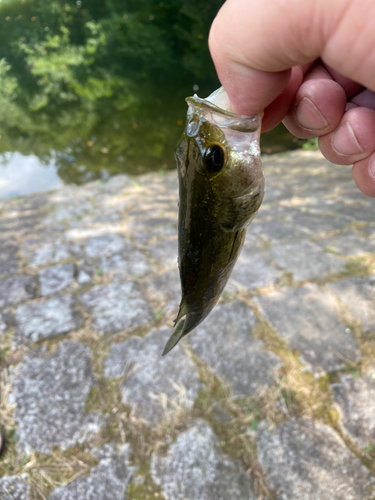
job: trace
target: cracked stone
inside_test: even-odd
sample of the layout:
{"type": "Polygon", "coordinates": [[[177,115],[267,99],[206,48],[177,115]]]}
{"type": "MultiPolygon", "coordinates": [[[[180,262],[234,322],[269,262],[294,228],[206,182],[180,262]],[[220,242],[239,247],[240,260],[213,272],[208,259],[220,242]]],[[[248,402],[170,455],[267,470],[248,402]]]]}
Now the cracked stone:
{"type": "Polygon", "coordinates": [[[36,288],[36,281],[35,277],[29,276],[21,276],[2,280],[0,282],[0,307],[18,303],[26,300],[31,299],[35,296],[36,288]]]}
{"type": "Polygon", "coordinates": [[[30,487],[24,476],[24,478],[17,476],[4,476],[0,478],[0,498],[3,500],[29,500],[30,496],[30,487]]]}
{"type": "Polygon", "coordinates": [[[34,249],[23,249],[22,252],[26,255],[28,262],[30,266],[38,266],[45,265],[51,262],[56,263],[67,258],[71,257],[69,250],[67,245],[62,243],[57,242],[55,243],[46,243],[38,248],[34,249]]]}
{"type": "Polygon", "coordinates": [[[261,311],[280,336],[288,341],[291,348],[296,349],[301,353],[301,360],[306,364],[307,368],[317,374],[338,370],[346,366],[346,361],[355,362],[360,358],[357,344],[349,329],[340,320],[336,311],[335,302],[331,295],[314,284],[308,284],[301,288],[289,289],[272,292],[267,295],[255,298],[256,302],[260,305],[261,311]]]}
{"type": "Polygon", "coordinates": [[[367,468],[351,453],[338,436],[329,426],[320,423],[307,420],[300,420],[286,423],[272,430],[267,429],[265,425],[259,425],[256,441],[259,461],[264,471],[267,483],[274,492],[276,500],[309,500],[313,499],[326,500],[370,500],[374,494],[374,479],[367,468]]]}
{"type": "Polygon", "coordinates": [[[375,311],[374,307],[375,301],[375,275],[364,278],[349,278],[337,283],[329,284],[328,287],[336,292],[339,298],[345,305],[352,317],[360,321],[360,325],[363,331],[367,334],[375,333],[375,311]]]}
{"type": "Polygon", "coordinates": [[[281,241],[295,239],[301,239],[310,237],[310,233],[303,228],[294,225],[289,222],[282,220],[271,220],[269,221],[263,221],[252,225],[251,227],[254,233],[261,236],[265,235],[268,240],[272,243],[277,243],[281,241]]]}
{"type": "Polygon", "coordinates": [[[306,240],[298,242],[288,243],[283,245],[275,246],[270,250],[270,257],[282,268],[293,273],[293,280],[300,281],[323,276],[323,275],[340,271],[344,268],[345,261],[339,258],[325,252],[316,244],[306,240]]]}
{"type": "Polygon", "coordinates": [[[139,251],[134,248],[132,250],[127,252],[124,256],[117,254],[101,259],[99,266],[103,271],[105,273],[119,273],[125,276],[141,278],[150,272],[150,266],[146,257],[139,251]]]}
{"type": "Polygon", "coordinates": [[[99,453],[99,464],[91,469],[89,476],[79,478],[66,485],[60,487],[53,491],[48,500],[126,500],[126,490],[136,468],[130,466],[128,458],[129,452],[129,445],[125,445],[116,450],[114,445],[106,445],[99,453]]]}
{"type": "Polygon", "coordinates": [[[19,258],[15,257],[18,251],[18,245],[4,243],[0,240],[0,278],[6,277],[6,276],[17,273],[19,268],[19,258]]]}
{"type": "Polygon", "coordinates": [[[181,287],[178,269],[173,269],[150,279],[144,284],[151,298],[161,303],[164,310],[169,310],[178,306],[181,299],[181,287]]]}
{"type": "Polygon", "coordinates": [[[173,414],[176,410],[176,404],[191,409],[198,394],[200,385],[196,367],[183,351],[180,346],[176,346],[171,354],[165,357],[160,356],[171,333],[167,326],[159,330],[153,330],[144,338],[134,337],[124,342],[113,345],[109,356],[105,362],[104,375],[110,378],[125,376],[125,381],[121,383],[120,388],[123,402],[137,408],[142,418],[154,424],[160,422],[166,412],[173,414]]]}
{"type": "Polygon", "coordinates": [[[255,339],[253,335],[253,329],[257,321],[252,311],[241,302],[236,301],[228,304],[219,304],[210,315],[190,336],[190,342],[194,350],[202,360],[210,366],[215,374],[227,381],[231,387],[233,396],[237,397],[253,395],[272,384],[274,375],[281,364],[281,360],[274,354],[265,350],[262,341],[255,339]]]}
{"type": "Polygon", "coordinates": [[[53,446],[58,445],[64,450],[90,439],[95,434],[104,426],[104,419],[99,415],[91,413],[85,414],[84,407],[93,382],[89,348],[78,342],[62,341],[54,354],[48,354],[45,349],[37,349],[30,352],[19,366],[20,372],[15,380],[11,400],[17,404],[15,418],[17,426],[18,446],[19,450],[28,454],[35,450],[45,454],[51,454],[53,446]]]}
{"type": "Polygon", "coordinates": [[[291,216],[291,219],[293,223],[303,227],[310,231],[310,233],[314,235],[323,234],[330,231],[342,229],[351,223],[350,219],[337,215],[330,215],[318,213],[306,212],[299,211],[291,216]]]}
{"type": "Polygon", "coordinates": [[[144,298],[137,284],[132,282],[109,284],[96,286],[81,296],[82,303],[84,307],[92,316],[92,321],[93,327],[99,334],[119,332],[128,328],[140,326],[152,320],[153,316],[152,310],[144,298]]]}
{"type": "Polygon", "coordinates": [[[340,375],[339,382],[330,386],[338,409],[341,417],[341,423],[345,432],[359,447],[364,448],[375,443],[375,423],[374,419],[375,409],[375,371],[374,366],[369,373],[361,377],[355,378],[351,375],[340,375]]]}
{"type": "Polygon", "coordinates": [[[251,478],[242,468],[240,463],[222,452],[220,448],[219,441],[208,424],[203,421],[196,421],[196,425],[178,436],[176,442],[171,445],[165,457],[159,457],[153,453],[151,460],[151,471],[154,481],[160,485],[165,496],[174,500],[256,500],[256,496],[253,491],[251,478]]]}
{"type": "Polygon", "coordinates": [[[74,296],[68,295],[63,297],[50,299],[45,301],[25,304],[17,307],[15,319],[16,321],[16,331],[14,341],[16,345],[33,343],[43,339],[50,338],[79,328],[83,326],[83,318],[80,312],[75,309],[74,296]]]}
{"type": "Polygon", "coordinates": [[[171,238],[162,240],[162,241],[154,245],[149,245],[147,248],[150,253],[160,265],[166,268],[173,267],[177,267],[177,261],[178,251],[177,240],[176,236],[171,238]]]}
{"type": "Polygon", "coordinates": [[[65,289],[74,282],[75,266],[71,262],[66,264],[62,264],[42,269],[39,273],[40,290],[42,296],[47,296],[56,293],[65,289]]]}

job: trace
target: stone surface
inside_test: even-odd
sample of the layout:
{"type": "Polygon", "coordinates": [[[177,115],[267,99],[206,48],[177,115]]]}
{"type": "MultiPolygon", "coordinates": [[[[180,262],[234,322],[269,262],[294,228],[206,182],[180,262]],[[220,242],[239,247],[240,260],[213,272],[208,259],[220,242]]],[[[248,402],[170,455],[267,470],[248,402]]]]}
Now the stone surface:
{"type": "Polygon", "coordinates": [[[152,255],[159,265],[165,268],[176,267],[177,265],[177,260],[178,250],[176,234],[173,237],[168,239],[164,239],[160,242],[156,244],[150,244],[147,248],[151,255],[152,255]]]}
{"type": "Polygon", "coordinates": [[[0,241],[0,278],[2,278],[12,274],[14,274],[18,271],[19,267],[19,259],[17,258],[18,246],[17,244],[12,244],[11,241],[7,242],[8,241],[0,241]]]}
{"type": "Polygon", "coordinates": [[[339,298],[343,303],[353,318],[359,320],[361,328],[366,334],[375,333],[375,275],[364,278],[349,278],[337,283],[331,284],[328,287],[336,292],[339,298]]]}
{"type": "Polygon", "coordinates": [[[0,282],[0,307],[9,306],[7,305],[15,304],[32,298],[35,296],[36,288],[36,279],[31,276],[21,276],[2,280],[0,282]]]}
{"type": "Polygon", "coordinates": [[[328,426],[307,420],[284,423],[273,430],[264,429],[264,426],[260,426],[256,441],[259,461],[264,471],[267,483],[275,495],[275,500],[368,500],[373,499],[375,482],[369,471],[347,448],[335,432],[328,426]]]}
{"type": "Polygon", "coordinates": [[[260,222],[251,225],[251,230],[254,234],[258,234],[261,236],[265,236],[270,242],[275,243],[281,242],[286,240],[297,239],[309,238],[311,236],[310,232],[303,228],[295,225],[287,221],[281,220],[270,220],[260,222]]]}
{"type": "Polygon", "coordinates": [[[74,296],[68,295],[63,297],[50,299],[45,301],[25,304],[17,307],[15,318],[16,322],[15,344],[28,343],[36,342],[42,339],[53,337],[79,328],[83,326],[83,318],[80,312],[75,309],[74,296]]]}
{"type": "Polygon", "coordinates": [[[124,255],[117,254],[102,258],[99,262],[99,268],[105,273],[115,273],[120,274],[134,278],[141,278],[150,272],[150,265],[146,257],[139,251],[134,248],[128,252],[124,252],[124,255]]]}
{"type": "Polygon", "coordinates": [[[244,248],[238,259],[230,278],[249,289],[253,289],[265,287],[276,282],[279,277],[281,276],[282,272],[273,266],[260,254],[253,251],[251,252],[246,248],[244,248]]]}
{"type": "Polygon", "coordinates": [[[29,500],[30,496],[30,487],[26,479],[18,476],[4,476],[0,478],[0,500],[29,500]]]}
{"type": "Polygon", "coordinates": [[[101,334],[108,333],[113,333],[124,330],[128,328],[140,326],[148,322],[154,318],[150,307],[143,296],[137,284],[132,282],[96,286],[81,296],[82,303],[86,310],[92,314],[93,319],[92,324],[93,328],[101,334]]]}
{"type": "Polygon", "coordinates": [[[334,273],[343,269],[345,261],[325,252],[316,244],[306,240],[298,242],[275,246],[270,251],[270,256],[281,268],[293,273],[293,280],[300,281],[318,277],[330,273],[334,273]]]}
{"type": "Polygon", "coordinates": [[[101,236],[88,239],[85,248],[85,253],[87,257],[92,258],[106,257],[124,251],[127,247],[131,247],[133,246],[122,237],[116,234],[109,234],[107,235],[101,236]]]}
{"type": "Polygon", "coordinates": [[[171,445],[165,457],[159,457],[153,454],[151,461],[151,470],[154,481],[161,486],[165,497],[176,500],[256,500],[252,487],[252,483],[250,478],[241,467],[240,463],[235,461],[220,450],[219,441],[208,424],[203,421],[197,421],[194,427],[178,436],[176,442],[171,445]]]}
{"type": "Polygon", "coordinates": [[[330,215],[318,213],[298,211],[290,217],[291,221],[295,224],[302,227],[310,232],[311,235],[315,235],[322,234],[335,230],[339,230],[344,228],[350,224],[351,220],[345,217],[340,216],[339,212],[335,215],[330,215]]]}
{"type": "Polygon", "coordinates": [[[130,466],[128,461],[129,449],[128,445],[123,446],[117,450],[113,445],[106,445],[99,453],[99,464],[92,468],[88,477],[80,477],[67,485],[63,485],[52,492],[48,500],[126,500],[126,490],[129,482],[134,472],[134,467],[130,466]]]}
{"type": "Polygon", "coordinates": [[[281,363],[280,359],[274,354],[264,350],[263,342],[254,338],[253,329],[257,321],[252,311],[241,302],[237,301],[233,303],[217,305],[210,315],[190,336],[190,342],[194,350],[202,360],[210,366],[216,375],[228,382],[232,390],[232,395],[236,397],[254,395],[262,389],[272,384],[274,375],[281,363]]]}
{"type": "Polygon", "coordinates": [[[339,382],[331,385],[331,389],[338,409],[341,417],[341,423],[346,434],[362,448],[375,444],[375,368],[373,367],[366,375],[356,378],[351,375],[340,375],[339,382]]]}
{"type": "Polygon", "coordinates": [[[85,414],[84,408],[88,395],[93,383],[89,348],[77,342],[63,341],[58,347],[55,353],[49,355],[44,348],[32,351],[26,356],[20,367],[20,372],[15,380],[11,400],[17,404],[15,419],[17,424],[18,449],[28,454],[33,450],[46,454],[50,454],[54,445],[58,445],[65,449],[72,447],[78,443],[88,439],[104,425],[104,419],[94,414],[85,414]]]}
{"type": "Polygon", "coordinates": [[[262,312],[280,336],[287,340],[290,348],[297,349],[301,354],[302,361],[316,374],[338,370],[345,366],[345,360],[356,362],[359,357],[358,346],[350,331],[339,318],[335,308],[335,303],[331,295],[314,284],[308,284],[301,288],[287,289],[273,292],[255,299],[260,306],[262,312]]]}
{"type": "Polygon", "coordinates": [[[150,422],[157,423],[164,417],[174,414],[177,405],[191,409],[197,396],[200,385],[196,368],[190,359],[184,353],[180,346],[176,346],[172,352],[167,357],[161,357],[165,345],[172,332],[167,326],[159,330],[153,330],[144,338],[134,337],[124,342],[112,345],[110,354],[105,363],[104,374],[108,377],[125,377],[120,386],[123,402],[137,408],[141,417],[150,422]]]}
{"type": "Polygon", "coordinates": [[[38,266],[45,265],[52,262],[56,263],[62,260],[68,259],[71,255],[67,244],[58,242],[52,243],[46,243],[39,247],[34,249],[30,248],[24,248],[22,251],[26,256],[30,266],[38,266]]]}
{"type": "Polygon", "coordinates": [[[75,268],[74,264],[68,263],[45,268],[39,272],[40,292],[42,296],[46,296],[62,291],[74,282],[75,268]]]}
{"type": "Polygon", "coordinates": [[[145,285],[148,295],[151,300],[159,302],[165,311],[175,308],[179,305],[181,298],[181,287],[179,273],[177,269],[172,269],[148,280],[145,285]]]}
{"type": "Polygon", "coordinates": [[[327,251],[353,257],[361,255],[365,253],[375,253],[375,242],[368,239],[364,238],[353,232],[346,232],[339,235],[333,236],[329,238],[321,239],[316,241],[317,244],[327,251]]]}

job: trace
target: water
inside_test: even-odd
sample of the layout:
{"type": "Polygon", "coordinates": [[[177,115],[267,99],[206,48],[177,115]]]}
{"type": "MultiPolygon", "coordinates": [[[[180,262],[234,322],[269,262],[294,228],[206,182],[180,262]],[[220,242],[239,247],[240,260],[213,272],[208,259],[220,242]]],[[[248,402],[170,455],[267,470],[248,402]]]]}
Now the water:
{"type": "MultiPolygon", "coordinates": [[[[185,97],[196,92],[204,98],[219,86],[207,47],[207,40],[210,24],[222,0],[208,0],[202,8],[201,0],[173,0],[157,3],[153,0],[130,0],[116,3],[103,0],[67,1],[19,0],[0,4],[0,198],[56,188],[63,183],[81,184],[96,179],[106,179],[118,173],[140,174],[149,171],[175,168],[173,152],[185,122],[186,108],[185,97]]],[[[280,126],[262,139],[262,150],[269,153],[298,147],[298,143],[280,126]]]]}

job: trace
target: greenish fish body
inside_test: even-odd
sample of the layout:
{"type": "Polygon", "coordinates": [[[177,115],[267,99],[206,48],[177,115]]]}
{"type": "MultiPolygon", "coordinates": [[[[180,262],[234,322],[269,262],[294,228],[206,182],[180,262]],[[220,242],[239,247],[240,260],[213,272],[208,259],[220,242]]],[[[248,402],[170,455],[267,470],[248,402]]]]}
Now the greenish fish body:
{"type": "Polygon", "coordinates": [[[226,92],[221,88],[206,99],[202,99],[196,96],[187,98],[188,107],[187,124],[175,154],[177,163],[179,182],[179,210],[178,231],[179,263],[182,297],[173,333],[164,350],[163,355],[167,354],[179,340],[202,322],[214,307],[223,291],[242,248],[246,233],[246,228],[255,216],[262,202],[264,191],[264,177],[260,157],[259,141],[261,121],[261,115],[251,117],[238,115],[225,110],[226,104],[226,92]]]}

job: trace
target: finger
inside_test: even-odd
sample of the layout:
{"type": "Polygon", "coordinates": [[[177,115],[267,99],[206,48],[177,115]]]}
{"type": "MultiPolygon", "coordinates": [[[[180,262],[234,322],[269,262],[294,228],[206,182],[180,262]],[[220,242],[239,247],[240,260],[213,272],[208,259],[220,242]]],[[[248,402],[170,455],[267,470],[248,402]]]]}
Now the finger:
{"type": "Polygon", "coordinates": [[[344,165],[349,165],[367,158],[375,151],[375,111],[367,108],[360,107],[356,107],[348,110],[344,115],[339,125],[335,131],[319,138],[319,147],[324,156],[333,163],[344,165]]]}
{"type": "Polygon", "coordinates": [[[287,129],[295,136],[301,138],[306,138],[324,135],[335,129],[340,122],[345,110],[346,102],[346,94],[340,85],[334,81],[327,71],[319,64],[315,64],[305,77],[304,81],[298,90],[291,108],[283,121],[287,129]]]}
{"type": "Polygon", "coordinates": [[[375,197],[375,153],[369,157],[354,164],[352,171],[353,178],[358,188],[366,195],[371,197],[375,197]]]}
{"type": "Polygon", "coordinates": [[[344,90],[348,99],[349,99],[358,93],[363,89],[362,85],[344,76],[334,69],[328,65],[324,64],[325,68],[331,76],[333,80],[337,82],[344,90]]]}
{"type": "Polygon", "coordinates": [[[359,93],[350,100],[350,102],[356,104],[356,105],[362,107],[366,107],[375,110],[375,93],[371,91],[366,89],[359,93]]]}

